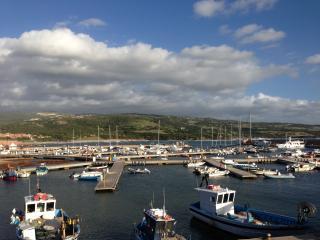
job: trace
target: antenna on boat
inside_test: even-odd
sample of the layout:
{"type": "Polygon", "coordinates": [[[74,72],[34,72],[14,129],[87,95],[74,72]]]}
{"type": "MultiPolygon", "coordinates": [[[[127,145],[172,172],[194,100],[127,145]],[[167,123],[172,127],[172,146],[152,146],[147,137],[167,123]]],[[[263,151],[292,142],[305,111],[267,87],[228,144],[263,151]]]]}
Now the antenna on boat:
{"type": "Polygon", "coordinates": [[[207,173],[203,175],[202,180],[199,187],[200,187],[200,189],[205,181],[206,187],[209,185],[208,181],[208,177],[209,177],[208,173],[207,173]]]}
{"type": "Polygon", "coordinates": [[[31,182],[31,177],[29,177],[28,185],[29,195],[31,195],[31,185],[30,180],[31,182]]]}
{"type": "Polygon", "coordinates": [[[37,192],[40,193],[41,191],[40,187],[39,178],[37,176],[37,192]]]}
{"type": "Polygon", "coordinates": [[[163,188],[163,199],[164,197],[163,206],[163,216],[165,217],[166,216],[165,203],[165,188],[163,188]]]}
{"type": "Polygon", "coordinates": [[[151,209],[153,209],[154,199],[154,193],[153,191],[152,201],[151,199],[150,205],[151,209]]]}

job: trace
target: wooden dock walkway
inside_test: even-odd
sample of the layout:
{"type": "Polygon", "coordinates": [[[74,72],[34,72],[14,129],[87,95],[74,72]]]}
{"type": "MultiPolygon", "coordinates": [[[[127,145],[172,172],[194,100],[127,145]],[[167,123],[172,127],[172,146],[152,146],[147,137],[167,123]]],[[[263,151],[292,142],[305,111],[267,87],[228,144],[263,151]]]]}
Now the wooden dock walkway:
{"type": "Polygon", "coordinates": [[[121,175],[123,171],[124,165],[125,167],[125,162],[121,160],[118,160],[114,162],[113,165],[108,172],[104,174],[104,178],[103,181],[101,181],[96,185],[95,190],[96,192],[105,191],[115,191],[119,180],[121,175]]]}
{"type": "Polygon", "coordinates": [[[205,159],[207,160],[203,160],[208,164],[221,169],[228,170],[229,170],[231,174],[242,179],[250,179],[257,178],[257,175],[250,173],[252,172],[242,170],[240,169],[235,168],[231,166],[226,165],[216,160],[210,159],[205,159]]]}

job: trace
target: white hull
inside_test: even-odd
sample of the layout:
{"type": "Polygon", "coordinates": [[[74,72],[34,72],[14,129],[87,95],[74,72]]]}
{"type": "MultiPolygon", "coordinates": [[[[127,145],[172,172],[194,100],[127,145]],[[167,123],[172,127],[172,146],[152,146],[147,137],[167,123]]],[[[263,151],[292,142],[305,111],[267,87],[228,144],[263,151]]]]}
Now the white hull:
{"type": "Polygon", "coordinates": [[[290,229],[280,228],[282,227],[276,228],[266,228],[260,227],[262,228],[256,227],[256,228],[248,226],[251,224],[244,224],[242,225],[233,223],[232,220],[229,220],[225,218],[214,215],[210,216],[206,216],[206,214],[193,207],[190,207],[190,211],[191,215],[199,220],[204,222],[211,226],[215,227],[216,228],[233,234],[238,236],[247,237],[266,237],[269,232],[272,236],[274,236],[288,234],[290,233],[290,229]]]}

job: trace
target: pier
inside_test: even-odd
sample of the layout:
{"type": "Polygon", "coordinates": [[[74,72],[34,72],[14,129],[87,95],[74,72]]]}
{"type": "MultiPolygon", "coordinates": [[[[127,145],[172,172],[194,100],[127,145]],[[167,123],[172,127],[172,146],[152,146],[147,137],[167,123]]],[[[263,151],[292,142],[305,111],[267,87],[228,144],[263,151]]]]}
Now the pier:
{"type": "MultiPolygon", "coordinates": [[[[46,165],[49,171],[57,170],[61,170],[75,168],[81,168],[86,167],[92,164],[92,162],[76,162],[72,161],[74,162],[68,163],[54,164],[50,165],[46,165]]],[[[29,167],[23,167],[20,169],[30,172],[35,172],[37,167],[35,166],[31,166],[29,167]]]]}
{"type": "Polygon", "coordinates": [[[113,165],[108,172],[104,173],[104,177],[102,181],[101,181],[96,185],[95,190],[96,192],[107,191],[115,191],[119,180],[122,173],[125,165],[124,161],[118,160],[114,162],[113,165]]]}
{"type": "Polygon", "coordinates": [[[207,159],[203,161],[207,162],[206,163],[215,167],[226,170],[229,170],[231,174],[242,179],[252,179],[257,178],[257,175],[250,173],[252,172],[242,170],[240,169],[235,168],[231,166],[229,166],[217,161],[218,160],[208,159],[207,159]]]}

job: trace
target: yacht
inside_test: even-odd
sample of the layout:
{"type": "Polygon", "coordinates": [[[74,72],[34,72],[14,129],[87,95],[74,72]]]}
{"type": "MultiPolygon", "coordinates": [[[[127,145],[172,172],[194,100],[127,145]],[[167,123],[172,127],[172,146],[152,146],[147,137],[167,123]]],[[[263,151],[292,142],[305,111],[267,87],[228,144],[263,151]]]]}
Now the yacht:
{"type": "Polygon", "coordinates": [[[281,144],[277,144],[277,147],[281,149],[301,149],[305,148],[305,144],[304,141],[298,140],[292,140],[290,136],[288,140],[288,141],[284,142],[286,143],[281,144]]]}
{"type": "Polygon", "coordinates": [[[201,187],[202,185],[195,189],[199,194],[200,201],[193,204],[192,203],[189,209],[192,216],[214,227],[238,236],[247,237],[267,237],[268,235],[275,236],[289,235],[293,230],[304,229],[308,218],[314,216],[316,212],[315,206],[309,203],[300,203],[298,210],[298,218],[278,214],[252,208],[246,206],[234,205],[235,199],[236,191],[228,188],[224,188],[219,185],[208,185],[205,187],[201,187]]]}
{"type": "Polygon", "coordinates": [[[16,224],[16,235],[18,240],[37,240],[44,239],[67,240],[77,240],[80,234],[79,217],[71,218],[61,209],[56,209],[56,200],[53,195],[45,193],[40,192],[29,196],[25,196],[25,207],[24,211],[16,209],[12,209],[11,224],[16,224]]]}
{"type": "Polygon", "coordinates": [[[316,166],[315,164],[307,163],[296,163],[292,165],[287,167],[289,171],[298,172],[303,172],[310,171],[314,170],[316,166]]]}

